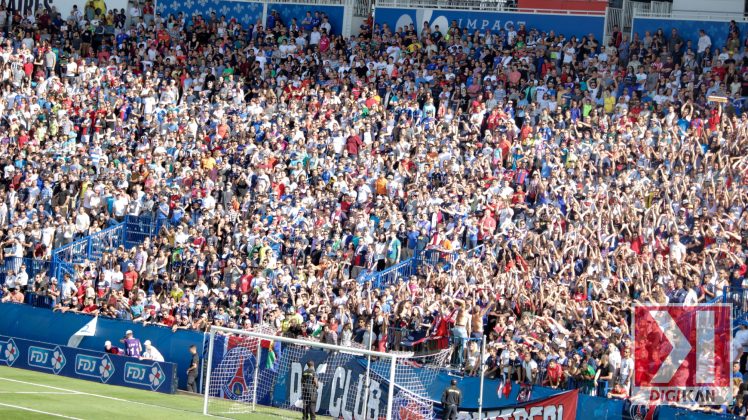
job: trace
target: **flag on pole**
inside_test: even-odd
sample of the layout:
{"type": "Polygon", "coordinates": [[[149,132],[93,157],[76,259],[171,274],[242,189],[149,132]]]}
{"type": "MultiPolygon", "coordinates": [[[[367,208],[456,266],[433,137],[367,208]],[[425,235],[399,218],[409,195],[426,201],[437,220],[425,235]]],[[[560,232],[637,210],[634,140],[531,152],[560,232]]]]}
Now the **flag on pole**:
{"type": "Polygon", "coordinates": [[[97,326],[98,316],[95,316],[94,318],[82,327],[74,334],[70,338],[67,344],[68,347],[78,347],[84,336],[94,336],[96,331],[97,326]]]}
{"type": "Polygon", "coordinates": [[[273,349],[268,349],[265,367],[265,369],[273,369],[276,359],[273,349]]]}

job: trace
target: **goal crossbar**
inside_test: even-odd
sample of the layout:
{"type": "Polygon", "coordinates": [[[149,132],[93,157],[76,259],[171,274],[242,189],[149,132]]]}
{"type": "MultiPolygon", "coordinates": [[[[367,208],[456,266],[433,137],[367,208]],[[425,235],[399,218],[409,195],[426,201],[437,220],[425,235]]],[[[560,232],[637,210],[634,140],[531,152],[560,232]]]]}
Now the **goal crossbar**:
{"type": "MultiPolygon", "coordinates": [[[[216,326],[211,326],[209,334],[210,334],[207,365],[207,371],[204,394],[204,401],[203,414],[208,415],[208,405],[210,397],[210,388],[214,340],[216,332],[238,335],[255,338],[259,340],[278,341],[284,343],[306,346],[312,346],[318,348],[335,351],[350,351],[360,355],[386,359],[390,359],[389,383],[387,405],[386,420],[392,420],[392,416],[395,384],[396,363],[398,358],[398,355],[363,349],[351,348],[319,342],[315,342],[311,343],[307,340],[271,335],[257,332],[216,326]]],[[[256,368],[254,372],[256,384],[259,368],[256,368]]],[[[257,350],[258,361],[261,347],[258,343],[257,350]]]]}

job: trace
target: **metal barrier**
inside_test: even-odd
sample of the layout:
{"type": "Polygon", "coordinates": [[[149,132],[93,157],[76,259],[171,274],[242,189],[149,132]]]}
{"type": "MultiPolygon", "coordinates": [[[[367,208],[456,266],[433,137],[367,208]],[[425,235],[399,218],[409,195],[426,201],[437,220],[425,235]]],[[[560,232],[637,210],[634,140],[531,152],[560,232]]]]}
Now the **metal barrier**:
{"type": "Polygon", "coordinates": [[[151,238],[158,235],[162,226],[168,224],[168,219],[154,219],[150,217],[145,217],[127,216],[125,220],[124,244],[127,249],[129,249],[139,244],[144,242],[147,238],[151,238]]]}
{"type": "Polygon", "coordinates": [[[741,320],[745,320],[748,314],[748,289],[740,288],[731,288],[723,293],[723,303],[732,303],[733,319],[733,323],[741,320]]]}
{"type": "Polygon", "coordinates": [[[33,277],[40,273],[44,273],[49,271],[51,265],[51,261],[26,258],[6,257],[5,261],[0,267],[0,285],[5,283],[8,272],[12,270],[14,273],[18,273],[21,267],[25,265],[25,270],[29,277],[29,284],[33,283],[33,277]]]}
{"type": "Polygon", "coordinates": [[[401,279],[407,280],[418,272],[420,267],[425,266],[435,267],[440,265],[444,271],[448,271],[454,263],[462,258],[471,258],[475,256],[482,256],[485,249],[484,245],[480,245],[467,251],[461,250],[454,252],[450,252],[433,249],[428,249],[418,252],[413,256],[381,271],[369,273],[362,278],[361,282],[370,281],[373,287],[381,290],[394,284],[401,279]]]}
{"type": "Polygon", "coordinates": [[[96,233],[88,237],[88,242],[87,259],[92,260],[99,260],[105,252],[112,252],[121,245],[123,244],[123,234],[125,230],[125,223],[121,223],[96,233]]]}
{"type": "Polygon", "coordinates": [[[156,236],[159,232],[162,225],[169,222],[165,220],[154,220],[148,217],[127,216],[124,221],[59,248],[53,252],[50,274],[60,279],[66,274],[74,275],[74,265],[89,261],[95,261],[101,258],[104,253],[112,252],[120,246],[130,249],[143,242],[147,238],[156,236]]]}
{"type": "Polygon", "coordinates": [[[382,290],[398,282],[398,280],[403,279],[407,281],[411,275],[415,274],[417,267],[414,263],[413,257],[411,258],[400,262],[379,272],[371,273],[365,277],[364,281],[371,281],[372,287],[382,290]]]}
{"type": "Polygon", "coordinates": [[[119,223],[59,248],[53,252],[51,273],[58,278],[62,278],[66,274],[73,275],[74,271],[73,265],[89,261],[98,260],[102,256],[104,252],[110,252],[119,246],[122,242],[124,231],[124,223],[119,223]]]}
{"type": "Polygon", "coordinates": [[[53,298],[49,296],[40,295],[30,292],[25,294],[24,299],[24,303],[35,307],[49,309],[53,309],[55,305],[55,302],[53,298]]]}
{"type": "Polygon", "coordinates": [[[354,6],[353,15],[357,17],[362,17],[366,18],[371,14],[372,8],[372,0],[359,0],[354,2],[354,6]]]}

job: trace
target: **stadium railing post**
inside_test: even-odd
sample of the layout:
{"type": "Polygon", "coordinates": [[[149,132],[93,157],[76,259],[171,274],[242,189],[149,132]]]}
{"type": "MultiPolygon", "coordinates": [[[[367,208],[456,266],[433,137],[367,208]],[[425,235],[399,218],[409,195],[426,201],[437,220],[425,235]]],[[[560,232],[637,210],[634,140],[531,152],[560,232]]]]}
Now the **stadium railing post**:
{"type": "Polygon", "coordinates": [[[204,394],[203,411],[203,415],[208,415],[208,408],[210,389],[211,376],[212,364],[214,345],[215,331],[211,329],[209,337],[208,356],[208,362],[205,386],[204,394]]]}
{"type": "Polygon", "coordinates": [[[388,394],[387,409],[386,420],[391,420],[392,416],[394,395],[396,364],[397,356],[391,354],[391,363],[389,375],[389,385],[388,394]]]}
{"type": "Polygon", "coordinates": [[[252,410],[253,413],[256,409],[257,392],[259,376],[260,365],[261,353],[261,346],[262,340],[258,338],[257,343],[255,366],[253,375],[253,379],[252,410]]]}
{"type": "Polygon", "coordinates": [[[487,336],[483,335],[481,342],[480,363],[480,369],[477,371],[480,376],[479,390],[478,405],[478,418],[482,420],[483,405],[484,383],[484,361],[486,346],[486,340],[487,336]]]}

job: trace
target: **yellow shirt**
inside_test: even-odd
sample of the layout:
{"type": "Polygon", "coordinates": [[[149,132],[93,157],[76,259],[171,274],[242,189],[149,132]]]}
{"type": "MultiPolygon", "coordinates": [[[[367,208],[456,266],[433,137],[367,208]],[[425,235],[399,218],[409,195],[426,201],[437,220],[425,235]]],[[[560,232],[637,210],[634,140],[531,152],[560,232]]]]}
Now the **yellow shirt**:
{"type": "Polygon", "coordinates": [[[216,162],[214,158],[212,157],[207,157],[202,159],[202,165],[205,169],[210,170],[211,170],[216,166],[216,162]]]}
{"type": "Polygon", "coordinates": [[[604,100],[604,108],[606,113],[613,113],[616,101],[615,97],[611,95],[612,96],[605,97],[604,100]]]}
{"type": "Polygon", "coordinates": [[[92,0],[90,4],[95,9],[100,11],[101,15],[103,16],[107,10],[106,4],[104,0],[92,0]]]}

